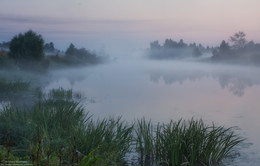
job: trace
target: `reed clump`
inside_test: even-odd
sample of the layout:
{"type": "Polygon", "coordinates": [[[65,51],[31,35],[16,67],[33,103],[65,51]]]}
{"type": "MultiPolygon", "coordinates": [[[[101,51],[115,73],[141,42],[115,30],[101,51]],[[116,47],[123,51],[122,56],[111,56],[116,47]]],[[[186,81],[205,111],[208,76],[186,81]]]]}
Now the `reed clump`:
{"type": "Polygon", "coordinates": [[[128,125],[119,118],[107,118],[100,120],[93,120],[78,103],[70,101],[55,105],[51,104],[49,100],[47,102],[37,103],[33,108],[25,109],[18,109],[10,107],[6,107],[0,111],[0,144],[8,148],[10,153],[21,158],[28,157],[34,165],[67,165],[80,164],[83,157],[88,156],[91,152],[95,157],[95,165],[109,165],[113,163],[116,165],[126,163],[125,156],[130,151],[130,147],[132,136],[132,126],[128,125]]]}
{"type": "Polygon", "coordinates": [[[221,126],[218,127],[213,124],[209,125],[204,124],[202,120],[196,120],[192,119],[188,121],[180,120],[176,122],[172,121],[166,124],[165,123],[161,124],[159,123],[154,128],[149,120],[148,122],[144,119],[138,121],[136,132],[137,137],[136,142],[136,148],[139,155],[139,161],[140,165],[146,165],[148,164],[178,166],[183,165],[187,166],[206,165],[214,165],[219,164],[233,152],[233,148],[243,141],[244,139],[234,134],[233,128],[225,128],[221,126]]]}
{"type": "Polygon", "coordinates": [[[26,81],[16,80],[18,81],[8,81],[4,79],[0,79],[0,93],[9,93],[20,92],[28,90],[30,86],[30,83],[26,81]]]}

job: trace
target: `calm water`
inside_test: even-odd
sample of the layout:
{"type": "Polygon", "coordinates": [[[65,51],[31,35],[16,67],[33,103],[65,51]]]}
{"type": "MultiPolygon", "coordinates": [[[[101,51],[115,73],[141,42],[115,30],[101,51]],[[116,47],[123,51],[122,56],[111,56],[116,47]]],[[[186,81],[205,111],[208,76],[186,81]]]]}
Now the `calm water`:
{"type": "Polygon", "coordinates": [[[222,125],[226,127],[237,126],[238,130],[237,132],[248,138],[246,142],[251,144],[245,144],[240,156],[239,161],[235,161],[235,165],[258,165],[260,162],[260,103],[260,68],[254,67],[223,65],[218,65],[188,61],[183,62],[175,61],[156,61],[133,58],[125,58],[109,64],[92,67],[56,71],[51,74],[52,80],[46,88],[47,89],[62,87],[67,88],[71,88],[75,91],[83,93],[87,98],[83,104],[87,111],[95,117],[100,118],[110,116],[120,116],[124,119],[131,121],[138,118],[144,117],[151,119],[155,122],[167,122],[170,120],[188,119],[192,117],[204,119],[210,125],[212,121],[219,125],[222,125]]]}

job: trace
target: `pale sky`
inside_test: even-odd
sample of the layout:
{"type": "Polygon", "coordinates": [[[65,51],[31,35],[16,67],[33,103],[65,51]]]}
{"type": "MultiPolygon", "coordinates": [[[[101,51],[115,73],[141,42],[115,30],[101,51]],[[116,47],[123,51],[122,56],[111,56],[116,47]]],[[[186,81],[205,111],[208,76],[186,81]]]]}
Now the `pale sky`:
{"type": "Polygon", "coordinates": [[[247,39],[260,42],[260,0],[43,0],[0,0],[0,42],[9,40],[16,34],[31,29],[41,34],[46,42],[53,41],[58,48],[65,49],[70,42],[74,42],[81,47],[94,48],[92,49],[107,47],[114,45],[125,47],[130,45],[138,48],[149,47],[149,43],[154,40],[159,40],[162,44],[165,38],[171,38],[175,40],[183,39],[188,43],[192,42],[201,43],[205,45],[218,45],[223,39],[227,40],[231,35],[238,31],[244,31],[247,35],[247,39]]]}

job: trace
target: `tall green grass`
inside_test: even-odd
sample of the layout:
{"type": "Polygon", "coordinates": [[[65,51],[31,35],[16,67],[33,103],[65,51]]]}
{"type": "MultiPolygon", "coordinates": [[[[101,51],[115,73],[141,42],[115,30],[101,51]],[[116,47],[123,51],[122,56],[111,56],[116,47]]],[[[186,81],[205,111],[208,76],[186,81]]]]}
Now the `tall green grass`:
{"type": "Polygon", "coordinates": [[[100,165],[104,164],[108,165],[113,164],[117,165],[126,163],[125,156],[130,150],[132,127],[124,123],[120,119],[110,118],[94,121],[89,115],[85,113],[83,108],[76,103],[70,102],[69,103],[56,105],[55,107],[48,104],[36,104],[33,108],[24,110],[7,107],[0,112],[0,144],[9,147],[10,151],[16,156],[24,157],[29,156],[34,164],[53,164],[58,163],[68,165],[75,164],[79,164],[81,159],[85,156],[94,151],[95,156],[99,156],[100,160],[96,160],[96,164],[100,165]]]}
{"type": "Polygon", "coordinates": [[[110,117],[96,120],[86,112],[74,99],[72,90],[66,90],[61,88],[52,90],[48,93],[44,93],[41,89],[36,89],[35,92],[39,99],[32,107],[16,108],[9,106],[0,110],[0,161],[20,158],[31,161],[35,165],[92,165],[96,166],[117,165],[130,165],[129,153],[138,155],[137,161],[132,161],[137,165],[195,166],[202,165],[215,165],[220,164],[223,160],[231,155],[235,146],[242,142],[242,138],[234,134],[233,128],[225,128],[221,126],[207,125],[201,120],[192,119],[187,121],[181,120],[174,122],[153,124],[151,120],[140,119],[130,124],[123,121],[119,118],[114,118],[110,117]]]}
{"type": "Polygon", "coordinates": [[[45,92],[40,88],[39,87],[34,90],[35,93],[34,94],[40,102],[47,104],[48,102],[53,104],[60,103],[65,104],[71,102],[79,102],[84,98],[80,92],[73,92],[72,89],[65,89],[61,87],[60,87],[56,89],[52,89],[46,92],[45,92]]]}
{"type": "Polygon", "coordinates": [[[55,89],[51,89],[48,95],[49,95],[50,98],[54,99],[65,100],[63,99],[67,100],[71,100],[73,96],[72,95],[72,91],[71,89],[67,90],[64,89],[60,87],[61,88],[55,89]]]}
{"type": "Polygon", "coordinates": [[[154,137],[154,130],[152,122],[150,121],[147,122],[143,117],[141,120],[137,120],[135,128],[135,141],[136,151],[139,155],[138,163],[141,165],[150,165],[154,162],[155,156],[155,149],[153,135],[154,137]]]}
{"type": "Polygon", "coordinates": [[[0,79],[0,93],[7,93],[20,92],[28,90],[30,86],[30,83],[25,81],[19,81],[21,80],[15,81],[8,81],[4,79],[0,79]]]}
{"type": "Polygon", "coordinates": [[[5,147],[8,152],[20,157],[29,156],[34,164],[60,164],[64,165],[79,164],[85,161],[85,164],[91,161],[92,165],[127,165],[129,162],[128,153],[135,153],[139,155],[137,165],[165,165],[176,166],[185,165],[189,166],[218,164],[232,153],[233,148],[243,141],[240,137],[234,134],[232,128],[228,128],[205,125],[202,120],[196,120],[192,119],[188,121],[181,120],[174,122],[159,124],[153,126],[152,122],[144,119],[139,120],[133,125],[122,122],[120,118],[107,118],[100,120],[95,120],[89,115],[84,113],[84,109],[80,107],[77,103],[60,104],[55,107],[48,105],[37,105],[31,109],[23,110],[11,108],[4,108],[0,113],[0,143],[5,147]],[[134,149],[130,148],[135,145],[134,149]]]}
{"type": "Polygon", "coordinates": [[[188,165],[186,166],[207,165],[218,164],[226,158],[232,153],[233,148],[244,140],[238,136],[234,134],[233,128],[216,127],[214,124],[210,126],[204,124],[202,120],[196,120],[192,119],[188,121],[180,120],[176,122],[171,121],[170,123],[166,124],[157,124],[156,128],[153,128],[150,121],[146,122],[143,118],[142,120],[138,122],[137,129],[137,137],[136,141],[137,147],[137,151],[139,155],[139,160],[142,166],[149,162],[152,163],[163,164],[173,166],[188,165]],[[147,161],[143,162],[145,158],[147,161]]]}

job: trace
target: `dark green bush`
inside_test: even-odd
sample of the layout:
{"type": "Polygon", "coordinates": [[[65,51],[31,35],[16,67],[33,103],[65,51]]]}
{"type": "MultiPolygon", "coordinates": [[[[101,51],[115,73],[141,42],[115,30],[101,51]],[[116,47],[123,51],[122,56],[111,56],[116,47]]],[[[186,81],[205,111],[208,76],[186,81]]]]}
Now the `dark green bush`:
{"type": "Polygon", "coordinates": [[[9,46],[10,51],[9,54],[11,58],[16,59],[29,59],[38,60],[43,59],[44,56],[43,51],[43,47],[44,41],[41,36],[37,34],[31,30],[29,30],[29,31],[23,34],[21,34],[21,33],[13,38],[10,43],[10,48],[9,46]]]}

